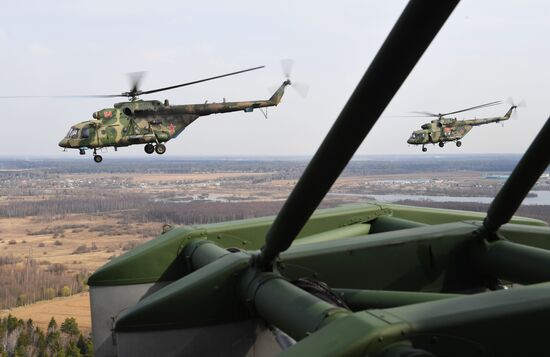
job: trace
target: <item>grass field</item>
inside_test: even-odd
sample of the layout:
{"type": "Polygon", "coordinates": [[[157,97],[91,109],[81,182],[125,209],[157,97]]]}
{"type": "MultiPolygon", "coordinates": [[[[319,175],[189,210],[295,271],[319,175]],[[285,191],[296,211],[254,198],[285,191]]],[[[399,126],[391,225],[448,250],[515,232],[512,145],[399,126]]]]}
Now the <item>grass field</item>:
{"type": "Polygon", "coordinates": [[[76,320],[82,333],[86,336],[91,332],[91,321],[90,308],[89,293],[86,292],[68,297],[58,298],[46,301],[42,301],[32,304],[20,307],[4,310],[0,310],[0,316],[3,317],[10,314],[27,322],[29,318],[33,320],[34,324],[44,330],[46,330],[50,320],[53,316],[59,325],[68,317],[74,317],[76,320]]]}
{"type": "Polygon", "coordinates": [[[154,233],[145,238],[138,236],[133,232],[125,233],[121,228],[116,235],[109,235],[109,227],[117,227],[117,220],[105,215],[101,217],[89,215],[75,214],[56,221],[42,221],[28,217],[24,218],[0,218],[0,227],[1,236],[0,243],[0,256],[11,255],[25,258],[29,256],[39,262],[58,263],[64,264],[71,271],[78,271],[82,270],[93,271],[107,262],[109,258],[123,253],[128,242],[132,241],[137,245],[145,242],[161,232],[162,224],[158,223],[141,224],[154,233]],[[59,229],[65,225],[80,225],[88,228],[70,229],[61,229],[62,233],[57,235],[51,233],[35,234],[37,232],[59,229]],[[84,245],[91,248],[92,244],[96,246],[96,250],[84,253],[75,253],[78,247],[84,245]],[[107,228],[103,230],[93,230],[101,226],[107,228]]]}

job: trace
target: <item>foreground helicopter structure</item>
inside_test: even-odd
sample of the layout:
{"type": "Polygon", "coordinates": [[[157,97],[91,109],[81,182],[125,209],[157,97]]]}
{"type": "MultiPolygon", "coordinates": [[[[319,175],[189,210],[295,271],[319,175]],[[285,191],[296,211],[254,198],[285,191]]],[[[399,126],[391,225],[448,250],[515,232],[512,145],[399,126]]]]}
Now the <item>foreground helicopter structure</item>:
{"type": "Polygon", "coordinates": [[[65,148],[78,149],[81,155],[85,154],[85,149],[93,149],[94,162],[100,163],[103,157],[97,153],[97,149],[112,147],[116,148],[137,144],[145,144],[144,151],[148,154],[156,153],[162,155],[166,150],[165,142],[175,138],[189,125],[202,116],[213,114],[237,111],[251,112],[255,109],[276,106],[280,103],[286,86],[290,85],[291,81],[288,77],[268,100],[231,102],[213,103],[182,105],[172,105],[167,101],[150,100],[144,101],[137,98],[141,95],[155,93],[259,69],[265,66],[261,66],[235,72],[163,88],[144,91],[139,90],[139,78],[134,78],[134,83],[131,90],[122,94],[91,96],[92,97],[127,97],[129,101],[114,104],[114,108],[107,108],[93,113],[93,120],[85,121],[72,126],[66,136],[59,142],[59,146],[65,148]]]}
{"type": "Polygon", "coordinates": [[[437,114],[426,112],[415,112],[424,116],[437,118],[428,123],[422,125],[421,130],[417,130],[413,132],[407,141],[408,144],[418,145],[422,145],[422,151],[427,152],[426,144],[437,144],[443,148],[446,142],[455,141],[457,148],[462,145],[461,139],[475,126],[477,126],[509,120],[514,110],[518,107],[513,104],[504,116],[496,117],[474,119],[458,120],[455,118],[445,117],[449,115],[500,104],[500,100],[460,110],[441,114],[437,114]]]}
{"type": "Polygon", "coordinates": [[[199,355],[252,356],[367,356],[390,357],[546,355],[550,347],[545,326],[550,313],[550,229],[544,222],[512,216],[550,161],[550,118],[545,124],[485,214],[375,203],[322,210],[312,214],[457,4],[456,0],[432,1],[412,0],[407,6],[281,210],[277,216],[192,227],[176,228],[108,263],[89,278],[95,356],[199,355]],[[509,283],[522,284],[511,289],[501,289],[509,283]]]}

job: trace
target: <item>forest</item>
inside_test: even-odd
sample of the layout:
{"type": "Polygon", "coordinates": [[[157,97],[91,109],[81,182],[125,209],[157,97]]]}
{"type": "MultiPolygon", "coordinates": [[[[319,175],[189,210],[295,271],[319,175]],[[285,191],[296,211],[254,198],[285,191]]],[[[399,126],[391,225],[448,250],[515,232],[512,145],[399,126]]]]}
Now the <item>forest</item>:
{"type": "Polygon", "coordinates": [[[48,356],[63,357],[89,357],[93,356],[93,346],[91,337],[84,337],[78,326],[77,321],[73,318],[66,318],[59,326],[56,320],[52,317],[49,323],[46,331],[35,325],[31,319],[24,321],[11,315],[0,319],[0,356],[5,357],[25,357],[29,356],[44,357],[48,356]]]}
{"type": "Polygon", "coordinates": [[[51,263],[45,260],[39,261],[30,258],[24,259],[10,255],[0,257],[0,305],[0,309],[4,309],[28,304],[43,300],[48,300],[57,297],[69,296],[80,292],[86,289],[85,282],[89,273],[85,271],[81,271],[76,273],[69,273],[64,265],[59,263],[51,263]]]}

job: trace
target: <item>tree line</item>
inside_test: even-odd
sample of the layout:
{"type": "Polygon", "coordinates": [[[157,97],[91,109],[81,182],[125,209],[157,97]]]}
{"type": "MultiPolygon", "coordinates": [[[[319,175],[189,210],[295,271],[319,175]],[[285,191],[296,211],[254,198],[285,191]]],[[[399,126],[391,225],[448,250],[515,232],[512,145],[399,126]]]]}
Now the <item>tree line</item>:
{"type": "Polygon", "coordinates": [[[152,202],[147,195],[124,195],[114,194],[108,197],[102,196],[88,196],[84,199],[77,199],[72,196],[51,198],[39,201],[20,201],[12,202],[8,205],[0,205],[0,217],[11,218],[36,216],[42,218],[57,218],[72,214],[96,214],[110,212],[115,212],[127,222],[157,222],[183,224],[203,224],[275,214],[283,204],[279,201],[231,202],[197,201],[187,202],[152,202]]]}
{"type": "Polygon", "coordinates": [[[55,319],[52,317],[49,323],[46,331],[35,325],[32,319],[25,321],[18,319],[10,314],[6,317],[0,319],[0,357],[45,357],[49,356],[64,357],[93,357],[93,345],[90,337],[84,337],[80,330],[76,321],[74,318],[66,318],[59,327],[55,319]]]}
{"type": "Polygon", "coordinates": [[[19,259],[8,256],[0,257],[0,277],[0,309],[5,309],[28,304],[43,300],[47,300],[62,296],[67,296],[81,292],[85,289],[85,281],[87,277],[87,272],[83,271],[73,274],[67,273],[64,266],[58,263],[54,264],[50,264],[43,270],[35,259],[19,259]]]}

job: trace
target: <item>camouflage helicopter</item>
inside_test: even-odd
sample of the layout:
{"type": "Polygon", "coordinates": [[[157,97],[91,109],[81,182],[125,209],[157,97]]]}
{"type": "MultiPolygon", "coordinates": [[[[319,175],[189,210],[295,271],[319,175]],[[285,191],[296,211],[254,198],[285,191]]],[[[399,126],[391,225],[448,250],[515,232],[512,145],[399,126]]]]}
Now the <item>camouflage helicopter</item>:
{"type": "Polygon", "coordinates": [[[407,141],[408,144],[418,145],[422,145],[422,151],[427,152],[425,145],[430,143],[434,144],[438,143],[439,147],[443,148],[446,142],[455,141],[457,148],[462,145],[461,139],[475,126],[492,123],[496,123],[510,119],[512,112],[519,106],[513,104],[504,116],[496,117],[474,119],[458,120],[455,118],[446,117],[446,116],[476,109],[497,105],[502,103],[502,101],[495,101],[451,112],[438,114],[427,112],[413,112],[418,114],[422,117],[433,117],[437,118],[428,123],[421,125],[421,129],[413,132],[407,141]]]}
{"type": "Polygon", "coordinates": [[[550,227],[543,221],[513,216],[521,203],[550,162],[550,117],[545,124],[485,213],[416,207],[376,202],[328,209],[313,213],[456,6],[459,0],[410,1],[276,217],[267,217],[198,226],[186,226],[170,229],[155,239],[110,261],[89,278],[94,356],[200,355],[205,356],[364,356],[381,357],[546,356],[550,347],[547,325],[550,312],[550,227]]]}
{"type": "Polygon", "coordinates": [[[66,136],[59,142],[59,146],[65,148],[78,149],[81,155],[85,154],[85,149],[93,149],[93,158],[96,163],[102,162],[102,156],[97,153],[97,149],[108,147],[116,148],[138,144],[145,144],[144,151],[148,154],[156,153],[160,155],[164,154],[166,150],[165,142],[175,138],[189,125],[202,116],[213,114],[237,111],[251,112],[257,108],[263,108],[278,105],[284,93],[285,87],[292,84],[287,73],[287,78],[269,99],[265,100],[230,102],[214,103],[179,105],[171,105],[168,100],[161,102],[157,100],[140,100],[139,96],[173,89],[259,69],[265,66],[261,66],[167,87],[149,90],[140,90],[139,85],[142,73],[134,73],[132,89],[127,92],[111,95],[93,95],[85,97],[100,97],[104,98],[119,97],[127,97],[129,101],[117,103],[111,108],[106,108],[93,113],[93,120],[85,121],[72,126],[66,136]]]}

